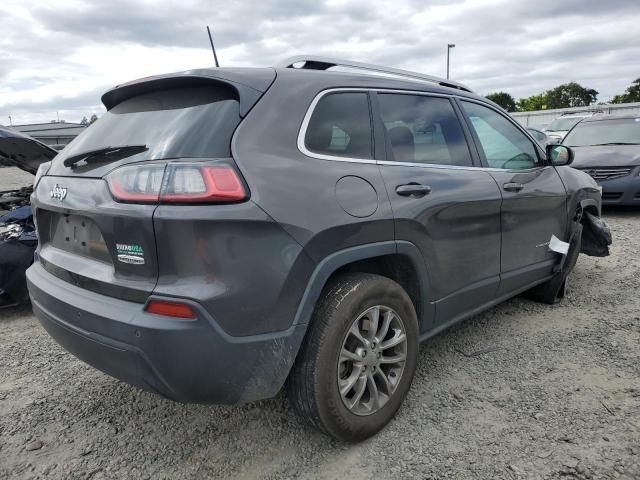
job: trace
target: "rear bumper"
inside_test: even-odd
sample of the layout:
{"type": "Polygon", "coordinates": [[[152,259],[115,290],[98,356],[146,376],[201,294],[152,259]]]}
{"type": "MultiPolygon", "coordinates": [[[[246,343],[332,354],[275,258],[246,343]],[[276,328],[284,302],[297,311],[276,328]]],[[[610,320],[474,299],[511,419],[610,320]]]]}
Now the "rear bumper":
{"type": "Polygon", "coordinates": [[[635,170],[630,175],[618,179],[603,181],[601,184],[603,190],[602,205],[624,205],[628,206],[635,205],[640,205],[640,176],[635,170]]]}
{"type": "Polygon", "coordinates": [[[176,401],[230,404],[251,401],[274,396],[283,386],[301,343],[306,329],[306,325],[296,325],[285,331],[245,337],[233,337],[224,332],[200,305],[192,304],[198,313],[198,319],[193,321],[178,320],[144,312],[141,304],[116,299],[85,290],[64,282],[45,271],[38,262],[27,270],[27,282],[35,314],[48,333],[63,347],[81,360],[118,379],[176,401]]]}

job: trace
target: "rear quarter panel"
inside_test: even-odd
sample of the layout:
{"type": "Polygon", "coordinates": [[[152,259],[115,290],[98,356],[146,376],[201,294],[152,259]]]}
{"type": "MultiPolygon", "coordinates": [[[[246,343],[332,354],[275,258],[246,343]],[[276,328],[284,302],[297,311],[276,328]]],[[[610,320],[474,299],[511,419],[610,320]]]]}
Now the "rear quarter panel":
{"type": "Polygon", "coordinates": [[[160,205],[153,216],[158,250],[158,282],[153,294],[193,299],[202,304],[227,334],[234,336],[245,336],[285,330],[291,325],[299,302],[307,285],[297,280],[311,275],[313,265],[298,243],[289,235],[268,215],[253,202],[228,205],[182,206],[160,205]]]}
{"type": "Polygon", "coordinates": [[[374,163],[354,163],[319,159],[305,156],[297,149],[297,137],[307,110],[315,96],[323,87],[313,83],[296,81],[293,76],[278,78],[269,91],[250,113],[237,129],[232,142],[233,155],[251,190],[252,200],[269,214],[300,244],[315,263],[320,261],[335,251],[358,245],[394,240],[393,219],[388,197],[378,166],[374,163]],[[373,214],[365,217],[355,217],[346,212],[336,199],[336,183],[345,176],[356,176],[367,181],[375,190],[373,214]]]}

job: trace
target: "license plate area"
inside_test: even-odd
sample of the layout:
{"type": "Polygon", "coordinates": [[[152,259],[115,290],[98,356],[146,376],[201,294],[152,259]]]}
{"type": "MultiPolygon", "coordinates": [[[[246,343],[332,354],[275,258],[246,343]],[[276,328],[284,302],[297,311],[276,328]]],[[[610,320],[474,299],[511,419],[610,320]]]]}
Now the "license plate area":
{"type": "Polygon", "coordinates": [[[111,256],[109,254],[106,244],[96,223],[88,217],[72,214],[64,214],[43,210],[38,214],[38,223],[40,231],[41,242],[62,250],[112,264],[111,256]]]}

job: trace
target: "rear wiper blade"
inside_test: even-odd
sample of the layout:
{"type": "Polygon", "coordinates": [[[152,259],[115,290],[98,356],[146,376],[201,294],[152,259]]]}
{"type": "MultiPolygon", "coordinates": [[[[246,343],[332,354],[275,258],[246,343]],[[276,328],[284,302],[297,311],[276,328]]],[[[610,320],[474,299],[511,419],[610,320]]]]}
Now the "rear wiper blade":
{"type": "Polygon", "coordinates": [[[84,160],[84,161],[88,163],[93,159],[101,158],[105,157],[109,160],[113,160],[125,158],[148,150],[147,145],[127,145],[123,146],[110,146],[85,152],[66,158],[63,163],[66,167],[70,167],[84,160]]]}

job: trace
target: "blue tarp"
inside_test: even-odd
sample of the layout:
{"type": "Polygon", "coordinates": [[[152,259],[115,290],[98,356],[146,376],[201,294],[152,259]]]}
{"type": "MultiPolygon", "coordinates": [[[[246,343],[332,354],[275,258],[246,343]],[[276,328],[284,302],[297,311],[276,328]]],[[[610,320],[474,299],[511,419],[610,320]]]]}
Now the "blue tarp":
{"type": "Polygon", "coordinates": [[[0,223],[21,222],[30,219],[32,216],[32,208],[28,205],[27,205],[13,209],[0,217],[0,223]]]}
{"type": "Polygon", "coordinates": [[[25,270],[32,264],[34,252],[37,245],[37,236],[33,226],[32,209],[27,205],[13,209],[0,217],[0,224],[19,224],[25,229],[18,238],[7,240],[0,240],[0,307],[15,304],[25,303],[29,300],[26,285],[25,270]]]}

